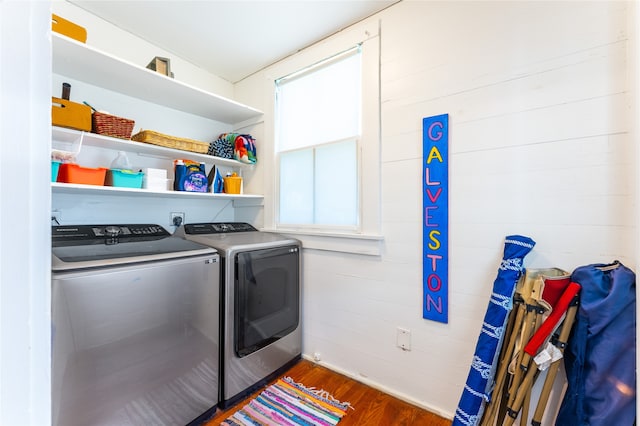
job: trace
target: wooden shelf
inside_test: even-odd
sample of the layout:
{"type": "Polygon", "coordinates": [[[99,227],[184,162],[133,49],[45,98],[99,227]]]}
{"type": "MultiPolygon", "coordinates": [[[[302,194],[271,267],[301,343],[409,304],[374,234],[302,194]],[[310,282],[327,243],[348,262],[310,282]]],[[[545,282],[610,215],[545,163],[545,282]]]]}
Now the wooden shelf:
{"type": "Polygon", "coordinates": [[[232,124],[238,123],[263,115],[261,111],[234,101],[202,90],[132,63],[120,59],[85,44],[52,32],[52,69],[53,73],[69,77],[96,86],[153,103],[210,119],[232,124]]]}

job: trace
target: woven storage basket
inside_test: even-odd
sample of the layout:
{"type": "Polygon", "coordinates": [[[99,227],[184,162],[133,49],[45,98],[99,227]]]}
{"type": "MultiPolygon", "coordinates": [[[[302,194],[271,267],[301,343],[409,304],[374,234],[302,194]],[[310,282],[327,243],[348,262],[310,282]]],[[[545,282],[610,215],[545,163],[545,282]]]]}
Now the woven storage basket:
{"type": "Polygon", "coordinates": [[[119,117],[94,111],[92,115],[92,132],[103,135],[125,139],[130,139],[134,124],[134,120],[119,117]]]}
{"type": "Polygon", "coordinates": [[[209,147],[209,143],[199,141],[185,138],[180,138],[163,134],[155,131],[143,130],[131,137],[132,140],[161,146],[176,149],[198,153],[207,154],[209,147]]]}

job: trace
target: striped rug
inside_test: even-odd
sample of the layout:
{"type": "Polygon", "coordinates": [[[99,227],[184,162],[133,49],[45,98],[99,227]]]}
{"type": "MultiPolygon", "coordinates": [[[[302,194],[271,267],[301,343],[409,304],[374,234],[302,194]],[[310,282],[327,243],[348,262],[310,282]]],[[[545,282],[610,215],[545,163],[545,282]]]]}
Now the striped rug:
{"type": "Polygon", "coordinates": [[[345,414],[351,404],[338,401],[327,392],[323,390],[316,390],[294,382],[290,377],[284,377],[268,387],[263,392],[220,424],[224,426],[295,426],[299,425],[310,426],[323,426],[336,425],[345,414]]]}

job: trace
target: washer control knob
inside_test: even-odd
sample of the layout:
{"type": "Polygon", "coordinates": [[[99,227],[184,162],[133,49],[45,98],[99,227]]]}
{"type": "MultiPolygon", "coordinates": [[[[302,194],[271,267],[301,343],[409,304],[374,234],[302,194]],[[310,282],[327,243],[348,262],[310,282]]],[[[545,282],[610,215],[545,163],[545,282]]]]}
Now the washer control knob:
{"type": "Polygon", "coordinates": [[[112,225],[105,227],[104,231],[106,236],[113,237],[118,236],[120,233],[120,227],[112,225]]]}

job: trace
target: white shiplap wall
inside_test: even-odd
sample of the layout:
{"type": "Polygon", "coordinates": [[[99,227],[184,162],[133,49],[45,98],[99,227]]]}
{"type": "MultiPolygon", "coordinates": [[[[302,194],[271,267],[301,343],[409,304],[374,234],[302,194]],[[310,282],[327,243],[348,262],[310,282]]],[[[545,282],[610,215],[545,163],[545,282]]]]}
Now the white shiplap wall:
{"type": "MultiPolygon", "coordinates": [[[[539,244],[526,259],[527,267],[559,267],[569,271],[584,264],[619,260],[635,270],[636,209],[635,148],[630,132],[633,123],[628,79],[630,2],[430,2],[405,0],[370,18],[381,22],[382,172],[383,256],[373,257],[309,250],[304,251],[304,354],[319,353],[324,364],[452,418],[467,374],[501,254],[505,235],[517,233],[532,237],[539,244]],[[450,324],[432,323],[421,318],[422,272],[421,205],[422,117],[450,113],[450,324]],[[412,351],[405,352],[395,346],[397,326],[412,330],[412,351]]],[[[268,111],[263,94],[268,70],[236,85],[237,100],[268,111]]],[[[270,135],[265,132],[262,139],[268,146],[270,135]]]]}

